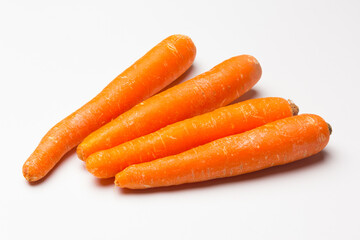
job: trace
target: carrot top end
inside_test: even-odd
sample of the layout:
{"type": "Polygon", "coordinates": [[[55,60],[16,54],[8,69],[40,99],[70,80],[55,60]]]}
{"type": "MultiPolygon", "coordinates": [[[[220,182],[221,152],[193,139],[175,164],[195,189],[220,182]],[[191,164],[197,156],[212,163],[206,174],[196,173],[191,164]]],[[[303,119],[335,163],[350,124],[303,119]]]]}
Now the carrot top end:
{"type": "Polygon", "coordinates": [[[328,128],[331,136],[332,133],[332,128],[330,124],[328,122],[327,124],[328,128]]]}
{"type": "Polygon", "coordinates": [[[298,115],[299,111],[299,108],[292,100],[288,99],[288,102],[290,106],[292,111],[292,115],[294,116],[298,115]]]}

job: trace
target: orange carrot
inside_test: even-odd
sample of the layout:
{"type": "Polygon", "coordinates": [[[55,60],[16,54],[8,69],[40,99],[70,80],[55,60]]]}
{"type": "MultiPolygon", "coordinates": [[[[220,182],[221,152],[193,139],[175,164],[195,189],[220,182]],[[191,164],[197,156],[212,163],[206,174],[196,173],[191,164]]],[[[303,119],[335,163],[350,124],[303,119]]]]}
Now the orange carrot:
{"type": "Polygon", "coordinates": [[[98,151],[107,149],[136,138],[153,132],[170,124],[204,113],[208,112],[228,104],[246,92],[260,79],[261,73],[261,69],[260,65],[254,57],[247,55],[241,55],[229,59],[219,64],[209,71],[152,97],[137,105],[114,120],[91,134],[79,145],[77,151],[79,158],[85,160],[89,155],[98,151]]]}
{"type": "Polygon", "coordinates": [[[139,189],[175,185],[193,182],[198,182],[213,179],[234,176],[259,170],[277,165],[281,165],[307,157],[319,152],[326,146],[329,140],[330,130],[327,123],[320,117],[316,115],[306,114],[279,120],[240,134],[222,138],[179,154],[163,158],[150,162],[132,165],[116,175],[115,184],[120,187],[124,188],[139,189]]]}
{"type": "Polygon", "coordinates": [[[121,144],[113,148],[97,152],[89,156],[86,160],[86,167],[90,173],[100,178],[107,178],[112,177],[130,165],[150,161],[168,156],[177,154],[220,138],[240,133],[257,127],[276,120],[292,116],[297,114],[298,110],[296,105],[281,98],[263,98],[245,101],[218,109],[212,112],[201,115],[175,123],[152,133],[121,144]]]}
{"type": "Polygon", "coordinates": [[[36,181],[42,178],[50,171],[66,152],[78,145],[86,136],[111,120],[140,102],[156,93],[176,79],[190,67],[195,57],[196,49],[192,41],[189,37],[181,35],[173,35],[162,41],[117,77],[101,92],[89,102],[54,126],[42,139],[39,145],[25,163],[23,167],[23,175],[29,182],[36,181]]]}

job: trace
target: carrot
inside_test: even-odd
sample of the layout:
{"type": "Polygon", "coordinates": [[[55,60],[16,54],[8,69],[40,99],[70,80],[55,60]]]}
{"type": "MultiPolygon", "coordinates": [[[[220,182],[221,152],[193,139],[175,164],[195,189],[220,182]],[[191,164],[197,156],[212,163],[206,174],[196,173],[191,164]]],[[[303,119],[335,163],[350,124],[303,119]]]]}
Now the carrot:
{"type": "Polygon", "coordinates": [[[61,121],[48,131],[38,146],[25,163],[23,167],[23,175],[29,182],[36,181],[42,178],[52,169],[65,153],[76,146],[89,134],[138,103],[151,96],[159,91],[181,75],[190,67],[194,59],[196,53],[196,49],[192,41],[189,37],[182,35],[172,35],[161,42],[153,48],[141,58],[117,77],[101,92],[94,98],[75,112],[70,115],[61,121]]]}
{"type": "Polygon", "coordinates": [[[295,161],[312,155],[322,150],[327,144],[329,140],[330,129],[325,121],[317,115],[305,114],[275,121],[241,134],[229,136],[189,150],[177,155],[170,156],[150,162],[132,165],[116,175],[115,184],[120,187],[124,188],[139,189],[175,185],[187,183],[204,181],[212,179],[234,176],[255,171],[262,169],[295,161]]]}
{"type": "Polygon", "coordinates": [[[218,109],[212,112],[201,115],[175,123],[152,133],[121,144],[113,148],[97,152],[89,156],[86,160],[86,167],[88,171],[97,177],[102,178],[107,178],[112,177],[130,165],[150,161],[168,156],[177,154],[198,146],[220,138],[240,133],[279,119],[289,117],[298,113],[298,109],[296,105],[281,98],[264,98],[245,101],[218,109]]]}
{"type": "Polygon", "coordinates": [[[261,69],[260,65],[254,57],[247,55],[241,55],[229,59],[219,64],[209,71],[152,97],[137,105],[114,120],[91,134],[78,146],[77,151],[79,158],[85,160],[89,155],[98,151],[108,149],[133,139],[153,132],[170,124],[204,113],[208,112],[228,104],[249,90],[259,79],[261,75],[261,69]]]}

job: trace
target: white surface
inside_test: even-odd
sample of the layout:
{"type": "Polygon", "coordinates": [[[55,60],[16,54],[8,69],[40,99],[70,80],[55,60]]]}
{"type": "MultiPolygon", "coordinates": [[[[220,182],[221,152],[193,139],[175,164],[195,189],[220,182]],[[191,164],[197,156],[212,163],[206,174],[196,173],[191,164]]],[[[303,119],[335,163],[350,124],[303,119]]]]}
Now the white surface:
{"type": "Polygon", "coordinates": [[[0,239],[231,239],[360,239],[359,221],[360,209],[359,181],[359,106],[360,1],[250,1],[246,2],[236,1],[148,1],[125,3],[118,1],[2,1],[0,3],[0,48],[1,160],[0,239]],[[293,99],[300,107],[301,113],[317,113],[333,125],[333,134],[325,151],[313,157],[291,164],[233,178],[177,187],[137,192],[123,191],[114,187],[111,181],[98,181],[84,169],[83,164],[72,151],[42,183],[29,185],[22,176],[21,169],[24,162],[50,127],[92,98],[111,80],[162,39],[174,33],[190,35],[197,47],[197,56],[193,66],[183,79],[188,79],[212,67],[227,58],[244,53],[254,55],[263,67],[263,78],[246,97],[278,96],[293,99]]]}

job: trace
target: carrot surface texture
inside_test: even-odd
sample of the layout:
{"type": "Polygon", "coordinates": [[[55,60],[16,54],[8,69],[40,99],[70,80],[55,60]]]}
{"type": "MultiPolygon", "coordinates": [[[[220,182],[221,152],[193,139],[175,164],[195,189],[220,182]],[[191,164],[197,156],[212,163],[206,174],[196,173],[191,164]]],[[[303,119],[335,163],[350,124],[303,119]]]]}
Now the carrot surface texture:
{"type": "Polygon", "coordinates": [[[226,105],[235,100],[254,86],[261,76],[261,68],[259,63],[254,57],[247,55],[241,55],[229,59],[219,64],[207,72],[158,94],[137,105],[114,120],[92,133],[78,146],[77,151],[79,158],[84,160],[90,155],[98,151],[108,149],[133,139],[146,135],[162,128],[168,125],[197,115],[205,113],[226,105]]]}
{"type": "Polygon", "coordinates": [[[212,179],[234,176],[255,171],[274,166],[289,163],[300,159],[308,157],[319,152],[327,145],[331,131],[329,126],[320,116],[309,114],[304,114],[275,121],[243,133],[222,138],[179,154],[170,156],[149,162],[132,165],[116,175],[115,184],[121,188],[140,189],[176,185],[187,183],[204,181],[212,179]]]}
{"type": "Polygon", "coordinates": [[[298,109],[296,105],[282,98],[262,98],[249,100],[220,108],[214,111],[175,123],[152,133],[121,144],[113,148],[97,152],[89,156],[86,160],[86,167],[88,171],[97,177],[102,178],[114,177],[119,172],[131,165],[150,161],[168,156],[177,154],[198,146],[220,138],[244,132],[273,121],[284,118],[289,117],[298,113],[298,109]]]}
{"type": "Polygon", "coordinates": [[[23,167],[23,175],[29,182],[36,181],[44,177],[56,164],[61,159],[63,155],[76,146],[89,134],[108,122],[115,118],[135,105],[156,93],[176,79],[190,67],[196,55],[196,49],[192,41],[189,37],[182,35],[172,35],[158,44],[106,86],[97,96],[73,113],[51,128],[43,138],[38,146],[25,163],[23,167]]]}

